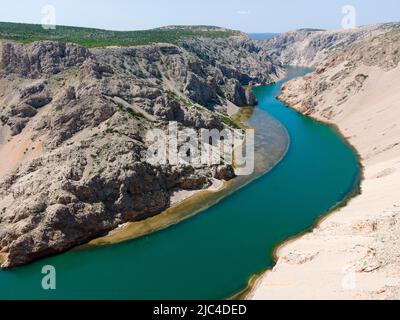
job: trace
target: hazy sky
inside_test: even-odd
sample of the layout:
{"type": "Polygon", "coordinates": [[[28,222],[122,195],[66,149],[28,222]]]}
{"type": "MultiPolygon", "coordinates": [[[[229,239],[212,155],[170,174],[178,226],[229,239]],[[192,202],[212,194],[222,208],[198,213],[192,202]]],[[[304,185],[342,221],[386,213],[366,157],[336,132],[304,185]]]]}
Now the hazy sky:
{"type": "Polygon", "coordinates": [[[197,24],[222,26],[249,32],[281,32],[306,27],[333,29],[341,28],[342,9],[343,5],[352,5],[356,8],[358,25],[382,22],[400,21],[400,0],[276,0],[272,1],[264,0],[114,0],[47,0],[43,1],[21,0],[1,0],[0,21],[17,22],[41,23],[42,17],[42,7],[49,4],[56,8],[56,24],[93,27],[117,30],[128,30],[143,29],[174,24],[197,24]]]}

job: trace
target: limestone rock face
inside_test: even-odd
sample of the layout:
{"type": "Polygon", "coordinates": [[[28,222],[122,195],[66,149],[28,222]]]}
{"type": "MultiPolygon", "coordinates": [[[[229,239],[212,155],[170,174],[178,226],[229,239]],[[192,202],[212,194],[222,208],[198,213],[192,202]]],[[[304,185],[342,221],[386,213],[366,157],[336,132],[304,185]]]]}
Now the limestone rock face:
{"type": "Polygon", "coordinates": [[[55,74],[83,62],[91,55],[88,49],[82,47],[74,44],[68,44],[59,42],[47,41],[36,42],[30,45],[26,45],[8,42],[1,44],[0,65],[2,74],[13,73],[25,77],[38,77],[42,74],[55,74]]]}
{"type": "Polygon", "coordinates": [[[169,121],[178,121],[180,129],[222,129],[226,126],[220,120],[228,100],[240,106],[255,103],[254,95],[242,86],[251,83],[270,83],[278,78],[281,69],[272,63],[263,50],[246,38],[235,37],[225,39],[201,39],[197,41],[188,41],[179,45],[157,44],[147,46],[102,48],[89,50],[74,44],[46,41],[24,45],[12,42],[0,42],[0,154],[8,160],[0,165],[0,254],[6,258],[1,267],[11,267],[23,264],[47,255],[64,251],[105,233],[128,221],[134,221],[158,214],[169,206],[172,190],[178,189],[197,190],[209,187],[213,178],[229,180],[235,176],[231,166],[215,167],[195,166],[151,165],[143,160],[148,147],[145,137],[149,129],[167,130],[169,121]]]}
{"type": "Polygon", "coordinates": [[[335,52],[341,53],[342,49],[352,45],[357,42],[366,39],[372,39],[377,36],[390,32],[394,28],[396,28],[396,24],[390,24],[364,26],[355,29],[331,31],[308,29],[303,29],[281,34],[274,38],[260,41],[258,43],[270,56],[274,62],[278,62],[284,65],[307,66],[315,66],[322,62],[329,56],[335,52]]]}
{"type": "Polygon", "coordinates": [[[400,24],[389,24],[364,27],[354,31],[352,37],[348,34],[349,39],[357,39],[338,50],[327,49],[324,60],[315,66],[315,72],[300,79],[295,79],[287,83],[282,89],[282,94],[279,98],[301,112],[328,120],[332,120],[346,112],[345,104],[365,89],[366,85],[374,75],[374,69],[385,72],[389,72],[397,68],[400,62],[400,24]]]}

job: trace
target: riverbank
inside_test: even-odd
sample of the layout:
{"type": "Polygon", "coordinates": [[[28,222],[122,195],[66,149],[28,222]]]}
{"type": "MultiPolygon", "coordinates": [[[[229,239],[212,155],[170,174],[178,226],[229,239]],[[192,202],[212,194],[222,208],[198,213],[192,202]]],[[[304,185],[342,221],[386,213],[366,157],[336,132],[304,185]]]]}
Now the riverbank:
{"type": "Polygon", "coordinates": [[[171,198],[171,206],[160,214],[141,221],[125,223],[118,228],[111,231],[105,236],[95,239],[77,248],[78,249],[85,249],[98,246],[115,244],[130,240],[133,240],[163,229],[180,222],[207,208],[200,205],[202,203],[208,203],[207,199],[227,188],[233,182],[227,182],[215,179],[210,187],[204,190],[189,191],[185,190],[176,191],[171,198]]]}
{"type": "MultiPolygon", "coordinates": [[[[287,85],[281,98],[287,104],[319,120],[336,125],[346,138],[359,152],[364,170],[364,179],[361,186],[362,193],[350,201],[347,206],[339,209],[321,221],[312,231],[281,246],[276,251],[277,263],[274,269],[263,275],[256,283],[247,298],[256,299],[398,299],[400,295],[400,249],[398,245],[400,238],[400,200],[397,193],[400,188],[400,152],[399,148],[400,124],[400,110],[398,106],[400,95],[397,89],[400,85],[400,67],[386,72],[377,67],[361,66],[354,71],[353,75],[366,74],[368,78],[359,92],[331,113],[331,118],[327,119],[325,111],[329,102],[318,104],[313,111],[304,110],[300,102],[307,98],[307,94],[303,89],[305,83],[309,83],[315,74],[307,79],[294,80],[287,85]]],[[[323,101],[333,101],[339,95],[328,91],[323,96],[323,101]]],[[[331,77],[339,70],[335,68],[323,76],[327,78],[331,77]]]]}
{"type": "Polygon", "coordinates": [[[196,201],[174,213],[188,217],[194,214],[199,204],[205,209],[191,218],[134,240],[112,245],[96,246],[86,250],[74,250],[36,262],[28,266],[0,272],[1,287],[0,297],[19,299],[33,297],[37,299],[222,299],[232,296],[246,288],[249,278],[273,265],[272,250],[275,245],[309,228],[319,216],[344,198],[350,191],[359,172],[357,161],[354,153],[343,141],[332,128],[303,116],[286,107],[276,99],[282,83],[288,79],[304,75],[310,70],[301,68],[290,72],[286,79],[276,84],[254,88],[259,104],[248,121],[248,127],[255,127],[256,165],[254,175],[235,178],[229,187],[205,197],[203,201],[196,201]],[[57,271],[57,290],[50,292],[40,290],[41,272],[42,265],[53,265],[57,271]],[[242,207],[246,203],[252,205],[247,208],[242,207]],[[299,163],[304,164],[299,171],[299,163]]]}
{"type": "Polygon", "coordinates": [[[230,111],[230,117],[240,126],[257,130],[256,140],[255,161],[255,169],[252,175],[237,177],[230,181],[223,181],[214,179],[213,184],[208,188],[204,190],[177,190],[171,197],[171,206],[160,214],[140,221],[126,223],[111,231],[107,235],[94,239],[87,243],[76,248],[78,250],[92,248],[98,246],[111,245],[139,238],[167,228],[194,216],[199,213],[216,204],[240,189],[244,187],[274,168],[285,156],[289,148],[290,140],[286,130],[279,123],[252,107],[240,107],[233,108],[231,104],[230,111]],[[272,139],[269,135],[272,133],[276,132],[272,139]],[[272,152],[275,148],[271,146],[276,143],[276,150],[272,152]],[[266,144],[267,146],[260,147],[260,144],[266,144]],[[270,123],[266,125],[263,121],[270,123]]]}

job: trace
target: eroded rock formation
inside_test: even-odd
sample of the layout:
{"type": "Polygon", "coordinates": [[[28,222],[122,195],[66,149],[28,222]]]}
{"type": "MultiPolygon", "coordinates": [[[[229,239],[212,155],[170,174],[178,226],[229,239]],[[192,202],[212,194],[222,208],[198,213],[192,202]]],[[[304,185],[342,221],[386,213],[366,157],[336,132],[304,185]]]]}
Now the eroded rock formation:
{"type": "Polygon", "coordinates": [[[175,189],[198,190],[209,186],[213,177],[228,180],[235,176],[231,167],[219,167],[151,165],[142,160],[147,147],[144,137],[149,128],[167,129],[168,121],[177,121],[181,128],[196,128],[223,129],[225,125],[220,116],[226,116],[228,102],[241,106],[256,103],[254,95],[242,86],[254,83],[269,83],[277,79],[281,70],[273,64],[264,51],[244,36],[220,39],[202,39],[184,42],[180,46],[165,44],[131,47],[114,47],[89,50],[74,44],[46,41],[24,44],[6,41],[0,44],[0,156],[5,159],[0,167],[0,253],[6,258],[1,267],[13,267],[50,254],[61,252],[115,228],[120,224],[157,214],[170,205],[171,192],[175,189]]]}

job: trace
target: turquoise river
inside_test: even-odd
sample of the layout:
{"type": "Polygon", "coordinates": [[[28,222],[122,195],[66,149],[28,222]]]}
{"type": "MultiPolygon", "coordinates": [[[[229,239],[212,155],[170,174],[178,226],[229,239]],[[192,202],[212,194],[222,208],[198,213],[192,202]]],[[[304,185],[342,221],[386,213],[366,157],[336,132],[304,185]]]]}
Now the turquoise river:
{"type": "Polygon", "coordinates": [[[333,128],[304,116],[287,107],[276,99],[283,82],[306,73],[308,69],[293,69],[284,81],[271,85],[254,88],[259,104],[257,112],[267,113],[281,123],[288,131],[290,138],[290,146],[285,158],[268,173],[232,194],[210,208],[174,226],[137,239],[114,245],[75,250],[39,261],[24,267],[0,272],[0,299],[223,299],[231,296],[246,288],[251,277],[273,266],[273,250],[279,243],[308,229],[324,214],[344,200],[358,183],[360,168],[355,152],[333,128]],[[44,291],[41,285],[42,277],[41,270],[44,265],[53,265],[57,272],[57,290],[44,291]]]}

